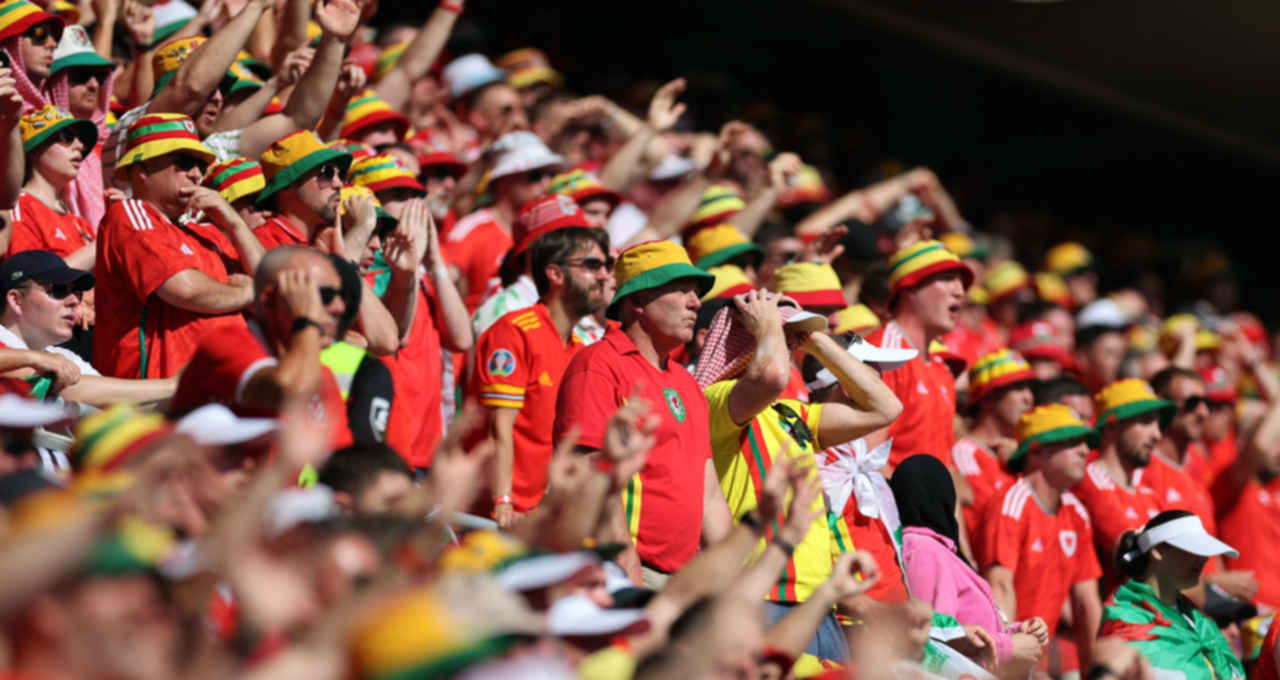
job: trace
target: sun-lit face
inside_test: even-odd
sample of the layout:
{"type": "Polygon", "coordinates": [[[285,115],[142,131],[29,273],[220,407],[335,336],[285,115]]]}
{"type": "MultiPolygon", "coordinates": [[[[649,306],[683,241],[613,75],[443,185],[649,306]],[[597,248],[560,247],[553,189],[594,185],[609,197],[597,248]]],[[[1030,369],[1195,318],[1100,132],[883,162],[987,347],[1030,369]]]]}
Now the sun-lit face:
{"type": "Polygon", "coordinates": [[[1124,463],[1135,468],[1144,467],[1150,463],[1151,455],[1162,436],[1158,413],[1148,412],[1116,423],[1107,425],[1106,429],[1115,431],[1118,438],[1116,442],[1118,454],[1124,463]]]}
{"type": "Polygon", "coordinates": [[[95,113],[100,102],[101,94],[109,74],[109,69],[100,67],[72,67],[67,69],[68,99],[68,108],[73,117],[90,119],[95,113]]]}
{"type": "Polygon", "coordinates": [[[925,278],[916,286],[900,294],[903,298],[901,303],[907,306],[913,315],[923,323],[926,336],[930,338],[936,338],[952,330],[955,326],[958,315],[965,299],[965,289],[961,272],[954,270],[937,273],[925,278]]]}
{"type": "Polygon", "coordinates": [[[29,280],[7,294],[6,301],[10,309],[6,310],[12,318],[15,307],[17,312],[18,328],[30,349],[41,350],[70,340],[77,317],[76,311],[82,299],[82,292],[67,284],[53,285],[29,280]]]}
{"type": "Polygon", "coordinates": [[[56,187],[65,187],[79,172],[86,149],[82,141],[70,126],[55,133],[50,140],[33,151],[29,157],[33,169],[56,187]]]}
{"type": "Polygon", "coordinates": [[[693,338],[697,312],[701,305],[696,282],[692,278],[676,279],[654,289],[634,293],[634,303],[639,306],[637,319],[645,332],[653,338],[655,346],[667,346],[674,347],[686,344],[693,338]]]}
{"type": "Polygon", "coordinates": [[[49,77],[53,59],[53,54],[61,34],[61,27],[55,20],[49,20],[29,27],[22,35],[20,41],[20,49],[22,60],[28,75],[33,81],[39,82],[49,77]]]}

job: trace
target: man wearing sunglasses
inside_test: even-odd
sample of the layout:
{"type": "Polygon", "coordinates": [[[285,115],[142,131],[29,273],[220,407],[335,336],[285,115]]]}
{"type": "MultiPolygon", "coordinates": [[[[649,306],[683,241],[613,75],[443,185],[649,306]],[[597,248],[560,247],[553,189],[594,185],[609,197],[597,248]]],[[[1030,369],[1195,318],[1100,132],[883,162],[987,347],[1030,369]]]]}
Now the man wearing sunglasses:
{"type": "Polygon", "coordinates": [[[342,278],[328,256],[314,249],[296,246],[281,246],[267,252],[255,274],[253,285],[253,319],[247,325],[227,326],[206,334],[181,377],[169,411],[181,415],[207,403],[223,403],[241,417],[275,417],[290,400],[303,400],[312,404],[308,412],[328,435],[331,447],[340,448],[353,443],[345,403],[333,374],[320,360],[320,351],[333,342],[345,307],[342,291],[342,278]]]}
{"type": "Polygon", "coordinates": [[[0,315],[0,347],[16,350],[27,350],[31,358],[29,379],[37,385],[42,377],[49,381],[48,397],[57,396],[65,400],[104,408],[122,400],[151,406],[171,397],[176,386],[176,379],[132,380],[104,377],[91,365],[72,352],[56,346],[70,339],[77,320],[77,309],[83,294],[94,286],[94,276],[90,272],[68,267],[61,257],[44,250],[27,250],[9,257],[0,267],[0,292],[5,303],[0,315]],[[73,383],[67,379],[69,375],[80,376],[73,383]],[[74,366],[74,371],[68,371],[67,362],[74,366]]]}
{"type": "Polygon", "coordinates": [[[489,432],[498,446],[490,483],[493,516],[502,527],[538,505],[546,488],[553,445],[552,434],[558,386],[571,357],[583,345],[572,331],[580,318],[605,307],[606,280],[612,277],[612,264],[607,256],[608,238],[604,231],[591,228],[581,209],[567,195],[548,196],[523,208],[516,224],[521,239],[512,252],[519,257],[527,250],[532,279],[540,296],[530,308],[519,308],[500,317],[478,340],[475,375],[468,393],[486,408],[489,432]]]}
{"type": "Polygon", "coordinates": [[[98,233],[96,304],[112,312],[96,316],[93,363],[105,374],[132,378],[161,378],[176,375],[206,333],[225,325],[244,326],[239,312],[252,302],[251,275],[263,254],[262,246],[238,214],[216,191],[199,185],[214,154],[199,141],[193,121],[178,114],[150,114],[139,119],[130,129],[117,175],[127,178],[135,198],[110,204],[98,233]],[[182,221],[183,214],[203,212],[213,224],[182,221]]]}

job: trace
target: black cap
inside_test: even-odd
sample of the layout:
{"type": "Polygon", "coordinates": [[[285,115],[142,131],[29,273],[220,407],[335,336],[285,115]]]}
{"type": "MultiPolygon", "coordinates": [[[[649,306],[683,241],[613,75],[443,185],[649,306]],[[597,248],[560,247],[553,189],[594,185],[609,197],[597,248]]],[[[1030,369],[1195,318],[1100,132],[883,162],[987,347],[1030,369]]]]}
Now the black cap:
{"type": "Polygon", "coordinates": [[[46,284],[78,284],[78,290],[87,290],[94,286],[94,275],[90,272],[68,267],[63,259],[52,252],[41,250],[28,250],[11,255],[0,264],[0,296],[24,282],[33,279],[46,284]]]}

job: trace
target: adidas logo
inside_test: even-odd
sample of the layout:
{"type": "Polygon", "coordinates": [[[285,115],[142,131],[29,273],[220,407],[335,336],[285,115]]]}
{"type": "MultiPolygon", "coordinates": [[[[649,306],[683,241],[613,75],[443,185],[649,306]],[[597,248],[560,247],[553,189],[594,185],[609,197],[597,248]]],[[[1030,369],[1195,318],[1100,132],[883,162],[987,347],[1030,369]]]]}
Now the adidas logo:
{"type": "Polygon", "coordinates": [[[539,384],[542,386],[549,387],[553,385],[548,373],[544,371],[539,378],[539,384]]]}
{"type": "Polygon", "coordinates": [[[1135,520],[1139,518],[1137,514],[1132,507],[1126,508],[1125,518],[1131,520],[1135,520]]]}
{"type": "Polygon", "coordinates": [[[1167,502],[1173,503],[1182,500],[1182,496],[1174,489],[1169,489],[1167,495],[1167,502]]]}
{"type": "Polygon", "coordinates": [[[929,395],[929,390],[922,381],[917,381],[917,392],[923,395],[929,395]]]}
{"type": "Polygon", "coordinates": [[[1030,548],[1032,552],[1044,552],[1043,546],[1041,541],[1038,537],[1033,543],[1030,548]]]}
{"type": "Polygon", "coordinates": [[[187,244],[183,243],[180,248],[180,251],[184,254],[189,256],[194,255],[194,252],[189,248],[187,244]]]}
{"type": "Polygon", "coordinates": [[[60,228],[55,228],[55,238],[65,240],[66,237],[60,228]]]}

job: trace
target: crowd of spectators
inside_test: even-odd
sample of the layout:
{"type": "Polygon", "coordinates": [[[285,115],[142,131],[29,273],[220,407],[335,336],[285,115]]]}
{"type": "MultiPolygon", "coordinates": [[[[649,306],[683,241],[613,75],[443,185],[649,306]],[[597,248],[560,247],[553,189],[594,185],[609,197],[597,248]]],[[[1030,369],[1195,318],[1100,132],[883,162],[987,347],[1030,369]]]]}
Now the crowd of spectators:
{"type": "Polygon", "coordinates": [[[4,0],[0,8],[0,566],[0,677],[31,680],[219,678],[1021,678],[1273,680],[1280,674],[1280,572],[1269,559],[1280,546],[1280,372],[1272,335],[1215,280],[1192,305],[1174,310],[1145,288],[1100,289],[1100,254],[1065,240],[1028,261],[1006,230],[976,229],[933,171],[918,167],[839,194],[829,175],[741,120],[693,131],[680,77],[656,88],[641,111],[572,88],[539,49],[454,55],[447,47],[465,1],[441,0],[420,25],[378,24],[376,0],[4,0]]]}

